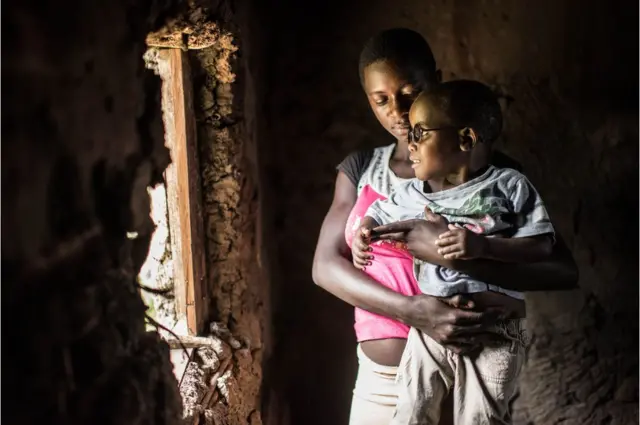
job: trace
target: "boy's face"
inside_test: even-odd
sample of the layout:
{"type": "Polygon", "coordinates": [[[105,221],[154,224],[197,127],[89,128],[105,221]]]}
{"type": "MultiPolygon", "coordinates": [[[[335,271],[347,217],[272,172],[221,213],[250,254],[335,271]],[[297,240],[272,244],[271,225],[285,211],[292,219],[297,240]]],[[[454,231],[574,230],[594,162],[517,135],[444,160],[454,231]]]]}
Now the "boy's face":
{"type": "Polygon", "coordinates": [[[412,130],[412,134],[409,140],[410,157],[416,177],[423,181],[444,178],[453,173],[460,164],[466,152],[462,151],[459,142],[458,129],[452,126],[444,114],[432,106],[428,99],[422,94],[412,106],[409,113],[409,119],[412,130]]]}
{"type": "Polygon", "coordinates": [[[419,72],[406,69],[389,61],[380,61],[367,66],[364,70],[364,88],[371,108],[381,125],[399,141],[406,141],[409,128],[408,114],[412,103],[421,91],[427,89],[430,82],[422,81],[419,72]]]}

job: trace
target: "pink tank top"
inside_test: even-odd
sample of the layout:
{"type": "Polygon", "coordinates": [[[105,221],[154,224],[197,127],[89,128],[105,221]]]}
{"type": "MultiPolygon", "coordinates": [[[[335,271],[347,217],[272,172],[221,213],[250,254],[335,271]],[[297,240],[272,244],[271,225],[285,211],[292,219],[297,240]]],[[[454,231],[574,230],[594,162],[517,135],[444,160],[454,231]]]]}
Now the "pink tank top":
{"type": "MultiPolygon", "coordinates": [[[[418,286],[413,273],[413,260],[410,254],[404,250],[398,249],[391,242],[379,241],[371,244],[373,258],[372,265],[367,267],[365,272],[379,283],[397,292],[407,295],[416,295],[420,293],[418,286]]],[[[377,339],[398,338],[407,338],[409,327],[389,318],[356,308],[355,313],[355,329],[358,342],[377,339]]],[[[350,248],[355,232],[359,229],[361,221],[370,205],[376,200],[386,198],[375,191],[368,183],[363,187],[349,216],[345,230],[345,235],[347,243],[350,248]]]]}

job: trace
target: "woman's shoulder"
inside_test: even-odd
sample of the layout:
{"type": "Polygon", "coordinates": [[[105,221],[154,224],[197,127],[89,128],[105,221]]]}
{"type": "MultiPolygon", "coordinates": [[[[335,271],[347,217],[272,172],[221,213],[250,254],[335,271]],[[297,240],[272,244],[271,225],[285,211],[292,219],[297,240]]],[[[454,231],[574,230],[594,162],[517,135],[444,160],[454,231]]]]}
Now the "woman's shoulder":
{"type": "Polygon", "coordinates": [[[365,148],[367,149],[362,149],[354,151],[350,153],[344,158],[342,162],[348,161],[355,162],[360,162],[369,160],[372,156],[374,152],[374,148],[365,148]]]}
{"type": "Polygon", "coordinates": [[[364,148],[359,150],[353,151],[346,156],[343,161],[346,160],[370,160],[372,157],[392,150],[395,145],[395,143],[383,146],[376,147],[372,147],[364,148]]]}
{"type": "Polygon", "coordinates": [[[364,149],[362,150],[354,151],[345,157],[337,167],[337,169],[345,174],[356,187],[357,187],[360,178],[368,166],[374,154],[374,149],[364,149]]]}
{"type": "Polygon", "coordinates": [[[375,155],[380,155],[389,154],[393,151],[396,145],[396,143],[395,142],[388,145],[381,146],[374,148],[372,148],[372,155],[377,156],[375,155]]]}
{"type": "Polygon", "coordinates": [[[394,144],[386,146],[362,149],[351,153],[338,165],[337,169],[347,175],[352,182],[357,187],[363,175],[372,167],[374,171],[379,169],[381,165],[386,164],[388,165],[388,153],[393,150],[394,144]]]}

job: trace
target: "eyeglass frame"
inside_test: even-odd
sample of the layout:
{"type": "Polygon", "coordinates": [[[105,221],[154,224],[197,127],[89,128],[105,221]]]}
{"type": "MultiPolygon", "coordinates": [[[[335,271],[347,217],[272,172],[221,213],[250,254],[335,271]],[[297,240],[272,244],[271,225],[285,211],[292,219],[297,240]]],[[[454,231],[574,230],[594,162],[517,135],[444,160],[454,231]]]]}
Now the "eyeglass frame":
{"type": "Polygon", "coordinates": [[[424,128],[419,125],[415,125],[414,127],[409,129],[408,136],[408,143],[419,143],[422,139],[426,133],[434,131],[449,130],[458,130],[458,128],[450,126],[445,127],[429,128],[424,128]],[[420,134],[417,138],[414,134],[419,128],[420,134]],[[411,139],[416,139],[414,140],[411,139]]]}

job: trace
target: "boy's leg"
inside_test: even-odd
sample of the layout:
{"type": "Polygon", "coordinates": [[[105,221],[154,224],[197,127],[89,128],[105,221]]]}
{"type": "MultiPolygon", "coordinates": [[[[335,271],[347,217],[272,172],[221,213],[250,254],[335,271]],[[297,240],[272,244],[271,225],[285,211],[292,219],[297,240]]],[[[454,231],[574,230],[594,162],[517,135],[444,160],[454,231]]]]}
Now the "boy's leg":
{"type": "Polygon", "coordinates": [[[484,349],[478,354],[474,356],[458,356],[454,388],[454,420],[456,425],[511,425],[511,414],[509,405],[517,389],[517,380],[525,358],[526,336],[524,332],[524,319],[506,321],[497,325],[495,331],[499,338],[486,344],[484,349]]]}
{"type": "Polygon", "coordinates": [[[409,333],[407,344],[400,363],[397,380],[398,402],[395,413],[391,425],[438,425],[443,401],[453,384],[454,371],[452,367],[452,359],[449,351],[420,331],[412,328],[409,333]]]}
{"type": "Polygon", "coordinates": [[[357,352],[359,365],[357,378],[353,394],[349,425],[388,425],[393,415],[397,401],[397,388],[396,381],[397,367],[380,365],[369,359],[358,344],[357,352]]]}

